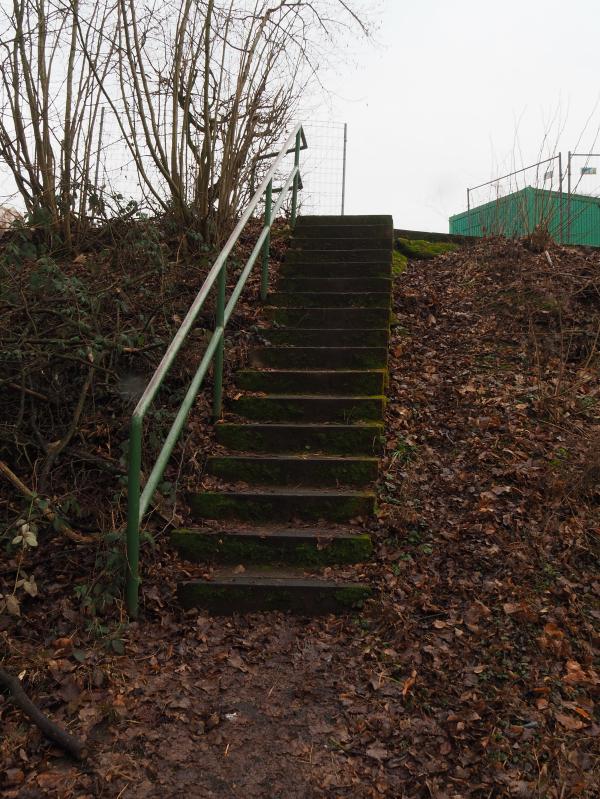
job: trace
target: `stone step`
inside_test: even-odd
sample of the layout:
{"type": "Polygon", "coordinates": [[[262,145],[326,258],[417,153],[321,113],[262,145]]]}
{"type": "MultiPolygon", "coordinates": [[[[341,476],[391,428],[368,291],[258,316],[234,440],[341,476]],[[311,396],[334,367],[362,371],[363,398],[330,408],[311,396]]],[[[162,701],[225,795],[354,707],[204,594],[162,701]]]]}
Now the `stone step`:
{"type": "Polygon", "coordinates": [[[298,277],[283,277],[279,279],[276,291],[286,293],[309,292],[386,292],[389,297],[391,290],[391,277],[356,277],[298,277]]]}
{"type": "Polygon", "coordinates": [[[371,369],[384,368],[387,363],[387,347],[290,347],[266,346],[252,348],[249,353],[249,362],[253,366],[278,368],[311,369],[371,369]]]}
{"type": "Polygon", "coordinates": [[[285,262],[290,264],[307,261],[314,263],[341,262],[366,262],[373,261],[387,263],[391,264],[392,254],[391,248],[387,246],[382,246],[360,250],[349,247],[348,242],[340,242],[344,245],[339,249],[307,251],[291,249],[286,252],[285,262]]]}
{"type": "Polygon", "coordinates": [[[264,611],[286,611],[308,616],[338,613],[356,612],[372,594],[371,588],[363,584],[307,576],[289,570],[269,573],[247,571],[241,574],[231,571],[225,571],[215,574],[212,580],[191,580],[178,585],[178,598],[184,609],[200,608],[216,615],[230,615],[237,612],[244,613],[264,611]]]}
{"type": "Polygon", "coordinates": [[[353,242],[355,239],[384,238],[388,241],[391,249],[393,241],[393,228],[387,224],[366,224],[344,225],[329,224],[309,225],[298,220],[294,233],[293,241],[302,241],[313,238],[334,239],[342,239],[353,242]]]}
{"type": "Polygon", "coordinates": [[[309,422],[334,422],[353,423],[359,421],[377,421],[383,419],[386,399],[382,396],[315,396],[299,395],[244,395],[228,401],[227,405],[232,414],[252,420],[278,422],[296,421],[309,422]]]}
{"type": "Polygon", "coordinates": [[[390,307],[370,308],[286,308],[265,306],[263,310],[266,317],[276,324],[288,327],[314,329],[347,329],[385,327],[389,326],[391,315],[390,307]]]}
{"type": "Polygon", "coordinates": [[[281,276],[298,277],[319,277],[342,278],[376,276],[391,277],[391,263],[388,257],[377,261],[341,262],[315,263],[310,261],[299,261],[295,263],[283,263],[278,271],[281,276]]]}
{"type": "Polygon", "coordinates": [[[379,460],[374,457],[327,456],[305,455],[300,456],[282,455],[227,455],[209,457],[206,464],[207,473],[232,483],[243,482],[250,485],[315,486],[366,486],[377,480],[379,460]]]}
{"type": "Polygon", "coordinates": [[[389,340],[389,328],[359,329],[328,329],[274,328],[261,331],[259,336],[266,342],[273,345],[304,346],[328,346],[339,347],[350,346],[387,347],[389,340]]]}
{"type": "Polygon", "coordinates": [[[267,300],[271,306],[277,307],[294,308],[329,307],[329,308],[340,307],[345,309],[351,307],[363,308],[378,307],[384,307],[390,303],[390,292],[367,292],[363,291],[349,292],[323,292],[319,291],[307,292],[298,292],[290,293],[277,291],[270,294],[267,300]]]}
{"type": "Polygon", "coordinates": [[[359,492],[339,489],[279,488],[263,488],[254,490],[210,491],[189,494],[188,499],[192,519],[236,519],[248,522],[264,522],[271,521],[282,523],[298,520],[315,522],[321,520],[336,522],[347,522],[359,516],[371,516],[375,509],[375,495],[370,492],[359,492]]]}
{"type": "Polygon", "coordinates": [[[256,392],[287,394],[294,394],[300,384],[305,391],[314,394],[377,395],[384,393],[387,374],[385,369],[369,370],[335,370],[310,371],[282,370],[261,370],[245,369],[237,372],[235,376],[236,385],[241,389],[256,392]]]}
{"type": "Polygon", "coordinates": [[[291,528],[267,526],[248,529],[227,528],[219,531],[210,528],[180,529],[172,531],[170,538],[172,544],[187,561],[236,565],[241,564],[272,566],[277,565],[286,565],[312,567],[322,567],[331,565],[363,562],[369,559],[374,549],[370,535],[343,528],[291,528]]]}
{"type": "Polygon", "coordinates": [[[384,225],[393,231],[393,219],[391,215],[301,215],[297,219],[295,231],[300,232],[306,228],[328,226],[345,228],[346,227],[355,227],[358,225],[384,225]]]}
{"type": "Polygon", "coordinates": [[[351,239],[344,237],[329,237],[316,235],[300,237],[295,235],[290,244],[286,257],[303,251],[307,258],[312,258],[313,253],[319,253],[332,250],[350,250],[355,251],[372,250],[391,251],[393,243],[391,235],[360,237],[355,237],[351,239]]]}
{"type": "Polygon", "coordinates": [[[352,425],[332,424],[285,424],[237,423],[219,422],[215,428],[216,438],[219,443],[231,450],[241,452],[282,453],[318,453],[348,455],[376,455],[382,452],[383,428],[382,423],[365,423],[352,425]]]}

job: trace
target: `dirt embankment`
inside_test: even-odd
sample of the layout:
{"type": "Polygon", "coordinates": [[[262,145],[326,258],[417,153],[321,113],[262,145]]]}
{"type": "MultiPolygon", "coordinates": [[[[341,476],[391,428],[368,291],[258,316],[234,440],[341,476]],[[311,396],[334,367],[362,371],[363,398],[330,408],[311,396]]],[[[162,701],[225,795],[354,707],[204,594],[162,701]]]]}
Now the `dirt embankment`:
{"type": "Polygon", "coordinates": [[[1,705],[5,795],[36,796],[225,797],[465,799],[598,797],[600,726],[598,722],[600,587],[598,570],[600,385],[597,356],[600,315],[600,255],[556,247],[534,253],[522,243],[488,241],[425,261],[410,261],[396,282],[386,454],[380,480],[379,517],[371,529],[378,542],[376,561],[347,569],[350,577],[373,580],[379,597],[357,617],[306,621],[270,614],[224,620],[181,614],[172,601],[174,584],[182,567],[160,543],[146,563],[143,622],[123,629],[85,616],[72,592],[74,558],[55,542],[47,551],[52,570],[39,573],[44,595],[25,603],[23,620],[5,622],[2,635],[10,651],[9,666],[24,670],[23,683],[50,714],[89,741],[91,756],[83,769],[65,761],[5,703],[1,705]]]}

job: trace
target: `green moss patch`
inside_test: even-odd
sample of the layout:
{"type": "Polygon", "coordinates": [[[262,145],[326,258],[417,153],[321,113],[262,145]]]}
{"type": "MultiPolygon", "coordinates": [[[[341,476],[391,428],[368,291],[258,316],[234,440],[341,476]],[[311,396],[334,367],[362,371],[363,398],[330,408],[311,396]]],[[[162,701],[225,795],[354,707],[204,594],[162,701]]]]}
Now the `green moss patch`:
{"type": "Polygon", "coordinates": [[[354,563],[367,561],[372,556],[373,546],[369,535],[362,534],[332,537],[328,539],[318,537],[279,535],[275,534],[266,536],[232,532],[226,533],[207,532],[182,529],[171,532],[171,543],[185,559],[192,561],[234,565],[238,564],[267,566],[290,565],[316,568],[338,564],[354,563]]]}
{"type": "Polygon", "coordinates": [[[405,270],[407,265],[408,259],[406,255],[398,250],[393,250],[392,267],[392,276],[395,278],[400,276],[405,270]]]}
{"type": "Polygon", "coordinates": [[[363,486],[375,481],[378,473],[378,460],[372,457],[360,459],[356,458],[285,457],[235,457],[209,457],[207,465],[208,472],[230,482],[241,481],[251,485],[278,485],[335,486],[340,485],[363,486]]]}
{"type": "Polygon", "coordinates": [[[326,583],[315,580],[296,580],[282,581],[276,584],[274,580],[265,579],[255,582],[250,579],[247,583],[191,581],[178,586],[179,599],[184,608],[201,607],[214,614],[225,615],[237,612],[244,612],[276,610],[298,613],[302,615],[321,615],[333,612],[348,612],[360,607],[373,591],[369,586],[354,584],[349,585],[326,583]]]}
{"type": "Polygon", "coordinates": [[[346,522],[357,516],[371,516],[374,512],[374,495],[367,493],[340,493],[336,492],[313,494],[292,491],[281,494],[262,492],[219,493],[208,491],[190,495],[188,499],[193,517],[201,519],[236,519],[249,522],[267,522],[272,521],[280,523],[294,519],[301,519],[314,522],[324,519],[335,522],[346,522]]]}
{"type": "Polygon", "coordinates": [[[454,243],[444,242],[435,242],[417,239],[413,240],[400,237],[395,239],[395,250],[409,259],[418,260],[426,260],[434,258],[445,253],[455,251],[460,246],[454,243]]]}

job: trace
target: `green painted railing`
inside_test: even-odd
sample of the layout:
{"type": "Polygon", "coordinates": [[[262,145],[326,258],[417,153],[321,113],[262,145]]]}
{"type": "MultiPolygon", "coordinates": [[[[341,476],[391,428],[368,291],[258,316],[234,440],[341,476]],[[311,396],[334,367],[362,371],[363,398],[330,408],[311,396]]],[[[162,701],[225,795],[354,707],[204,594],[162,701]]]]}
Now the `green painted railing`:
{"type": "Polygon", "coordinates": [[[298,125],[291,134],[280,152],[262,156],[275,160],[213,265],[181,325],[146,388],[133,413],[130,428],[128,478],[127,567],[126,601],[129,617],[136,618],[138,610],[140,576],[139,572],[140,526],[202,384],[211,363],[214,359],[213,417],[219,418],[222,410],[222,387],[224,356],[224,331],[258,256],[262,253],[260,300],[266,300],[268,288],[268,270],[271,224],[277,217],[288,191],[292,190],[291,225],[296,222],[298,189],[302,187],[299,167],[301,150],[306,149],[307,145],[302,125],[298,125]],[[141,483],[143,420],[214,285],[217,293],[215,325],[210,341],[143,489],[141,483]],[[226,278],[227,260],[245,226],[261,201],[265,194],[265,215],[264,226],[229,298],[226,302],[226,278]],[[280,189],[273,189],[273,179],[283,160],[289,153],[294,153],[294,166],[280,189]],[[272,205],[272,197],[274,192],[280,192],[276,203],[272,205]]]}

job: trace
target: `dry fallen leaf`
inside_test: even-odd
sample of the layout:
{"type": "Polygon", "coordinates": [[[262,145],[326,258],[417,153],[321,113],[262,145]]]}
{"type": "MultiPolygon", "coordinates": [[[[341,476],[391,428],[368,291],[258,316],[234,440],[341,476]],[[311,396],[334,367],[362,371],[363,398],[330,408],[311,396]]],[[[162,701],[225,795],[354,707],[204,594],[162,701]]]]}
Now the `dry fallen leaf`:
{"type": "Polygon", "coordinates": [[[391,756],[389,752],[382,743],[377,741],[369,747],[366,751],[367,756],[378,761],[382,761],[387,759],[391,756]]]}
{"type": "Polygon", "coordinates": [[[402,691],[402,697],[406,697],[411,689],[416,683],[417,671],[413,670],[410,677],[405,680],[402,691]]]}
{"type": "Polygon", "coordinates": [[[572,716],[557,712],[556,711],[555,716],[556,720],[567,730],[574,731],[582,729],[585,725],[583,721],[572,716]]]}

